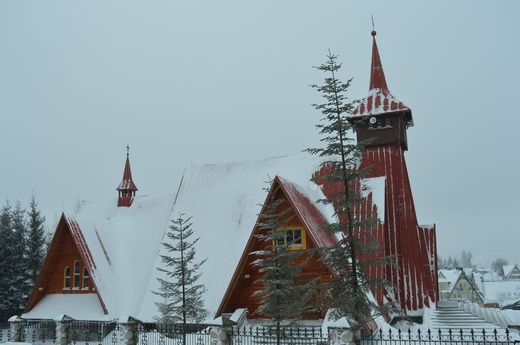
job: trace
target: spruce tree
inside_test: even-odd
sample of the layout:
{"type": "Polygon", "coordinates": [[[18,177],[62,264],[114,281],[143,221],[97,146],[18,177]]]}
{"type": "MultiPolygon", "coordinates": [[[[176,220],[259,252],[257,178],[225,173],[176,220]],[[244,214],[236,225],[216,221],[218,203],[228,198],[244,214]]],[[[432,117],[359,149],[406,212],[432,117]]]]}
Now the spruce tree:
{"type": "Polygon", "coordinates": [[[10,317],[14,315],[12,308],[11,297],[11,281],[16,273],[13,269],[12,264],[13,249],[12,214],[12,207],[8,199],[6,200],[4,205],[0,211],[0,273],[0,321],[5,322],[10,317]]]}
{"type": "MultiPolygon", "coordinates": [[[[202,296],[206,289],[204,285],[196,283],[201,275],[198,271],[206,259],[203,260],[198,263],[195,262],[195,245],[199,239],[191,240],[190,238],[194,233],[192,228],[191,217],[185,219],[183,214],[179,214],[178,218],[173,220],[166,235],[170,241],[162,243],[169,253],[169,255],[161,255],[161,259],[166,268],[158,268],[159,271],[165,273],[166,278],[158,278],[160,285],[160,292],[153,292],[163,298],[163,302],[156,303],[160,314],[158,321],[165,324],[181,324],[185,336],[187,323],[200,323],[205,319],[208,313],[204,306],[204,302],[202,296]]],[[[186,339],[184,335],[184,343],[186,339]]]]}
{"type": "Polygon", "coordinates": [[[11,282],[10,294],[13,311],[18,315],[22,312],[25,306],[25,303],[30,293],[31,287],[27,270],[27,259],[32,254],[26,251],[27,230],[26,219],[26,211],[22,208],[21,203],[17,201],[12,212],[12,232],[13,237],[12,250],[13,248],[11,262],[12,268],[15,273],[12,277],[11,282]]]}
{"type": "Polygon", "coordinates": [[[316,286],[316,279],[299,285],[297,279],[313,253],[294,246],[302,241],[302,235],[287,227],[294,216],[291,216],[292,209],[287,200],[279,197],[280,185],[274,184],[258,217],[256,238],[263,242],[263,250],[256,251],[250,254],[259,257],[251,263],[258,267],[263,276],[257,281],[263,285],[262,289],[256,291],[253,295],[261,297],[261,303],[255,313],[274,321],[276,331],[277,341],[279,345],[282,335],[282,322],[287,321],[286,326],[290,326],[302,318],[304,312],[312,307],[316,286]]]}
{"type": "Polygon", "coordinates": [[[45,233],[44,224],[45,226],[45,217],[43,216],[38,208],[38,203],[36,202],[35,195],[33,194],[29,205],[30,209],[28,213],[28,220],[27,224],[28,228],[28,234],[26,246],[26,249],[29,254],[27,257],[27,273],[28,273],[31,285],[34,285],[47,250],[48,238],[45,233]]]}
{"type": "Polygon", "coordinates": [[[321,259],[332,269],[333,279],[322,288],[325,305],[331,309],[334,320],[345,316],[354,328],[363,326],[375,315],[396,311],[390,303],[379,305],[368,297],[371,290],[391,288],[390,281],[366,274],[371,267],[391,265],[391,257],[382,256],[379,250],[379,244],[372,232],[378,223],[371,213],[360,214],[358,206],[367,201],[355,190],[370,168],[359,169],[363,149],[368,142],[357,142],[350,134],[354,129],[354,125],[347,120],[347,116],[352,113],[358,101],[349,101],[346,93],[353,79],[342,82],[336,77],[342,65],[337,62],[337,56],[329,52],[326,63],[314,68],[327,74],[323,85],[310,85],[325,98],[324,103],[312,105],[325,116],[317,126],[322,136],[321,142],[325,145],[321,148],[311,148],[304,151],[326,158],[322,165],[328,173],[317,182],[335,184],[338,188],[336,193],[321,201],[326,204],[332,204],[335,208],[337,223],[328,224],[326,230],[337,235],[340,239],[335,247],[324,248],[321,259]]]}

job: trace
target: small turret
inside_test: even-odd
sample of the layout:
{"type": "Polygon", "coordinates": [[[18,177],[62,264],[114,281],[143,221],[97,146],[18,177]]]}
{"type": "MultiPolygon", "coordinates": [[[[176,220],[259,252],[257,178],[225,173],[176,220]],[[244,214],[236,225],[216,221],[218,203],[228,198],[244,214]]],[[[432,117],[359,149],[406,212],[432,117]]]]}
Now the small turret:
{"type": "Polygon", "coordinates": [[[127,155],[126,162],[124,170],[123,178],[117,189],[119,195],[118,198],[118,207],[127,207],[131,206],[135,194],[138,190],[132,179],[132,177],[129,159],[129,146],[127,146],[127,155]]]}

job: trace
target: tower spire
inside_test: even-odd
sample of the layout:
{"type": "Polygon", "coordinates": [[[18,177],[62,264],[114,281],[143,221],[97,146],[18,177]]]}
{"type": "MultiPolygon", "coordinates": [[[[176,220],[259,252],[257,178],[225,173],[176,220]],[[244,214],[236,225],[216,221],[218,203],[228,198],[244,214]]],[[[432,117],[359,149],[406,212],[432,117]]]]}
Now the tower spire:
{"type": "Polygon", "coordinates": [[[379,54],[377,44],[375,37],[377,33],[374,29],[371,33],[373,37],[372,58],[370,83],[369,91],[375,89],[380,89],[388,91],[388,88],[383,68],[379,54]]]}
{"type": "Polygon", "coordinates": [[[127,151],[126,161],[123,176],[123,178],[117,189],[119,195],[118,198],[118,207],[127,207],[131,206],[135,194],[138,189],[133,181],[131,171],[129,157],[129,148],[128,144],[126,147],[127,151]]]}

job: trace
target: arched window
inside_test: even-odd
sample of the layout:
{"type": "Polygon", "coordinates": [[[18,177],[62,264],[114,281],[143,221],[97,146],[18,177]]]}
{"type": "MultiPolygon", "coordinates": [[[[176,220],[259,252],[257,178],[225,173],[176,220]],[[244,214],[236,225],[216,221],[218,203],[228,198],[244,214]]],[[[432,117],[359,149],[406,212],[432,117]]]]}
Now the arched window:
{"type": "Polygon", "coordinates": [[[83,289],[88,290],[89,288],[89,275],[88,271],[86,267],[84,267],[83,272],[83,280],[82,287],[83,289]]]}
{"type": "Polygon", "coordinates": [[[67,266],[64,271],[64,289],[70,289],[71,285],[71,271],[70,267],[67,266]]]}
{"type": "Polygon", "coordinates": [[[73,287],[74,289],[78,289],[80,284],[80,263],[79,261],[75,261],[74,264],[74,274],[73,287]]]}

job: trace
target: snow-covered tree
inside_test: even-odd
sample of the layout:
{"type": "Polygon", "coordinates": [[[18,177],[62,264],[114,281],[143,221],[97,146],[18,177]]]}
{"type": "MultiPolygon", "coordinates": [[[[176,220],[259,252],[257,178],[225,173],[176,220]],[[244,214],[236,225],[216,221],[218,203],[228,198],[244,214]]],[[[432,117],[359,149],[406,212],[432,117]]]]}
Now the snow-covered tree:
{"type": "Polygon", "coordinates": [[[452,263],[453,268],[455,268],[460,267],[460,266],[456,258],[453,259],[453,265],[452,263]]]}
{"type": "MultiPolygon", "coordinates": [[[[23,311],[27,299],[34,284],[35,277],[33,278],[31,274],[30,265],[31,260],[38,261],[40,266],[44,256],[44,252],[35,250],[29,245],[31,238],[29,229],[31,225],[30,213],[28,217],[26,210],[22,208],[21,203],[17,201],[13,206],[9,200],[6,201],[0,212],[0,317],[0,321],[4,321],[8,318],[14,315],[18,315],[23,311]]],[[[42,229],[44,220],[42,217],[41,222],[42,229]]],[[[32,201],[35,203],[34,196],[32,201]]]]}
{"type": "Polygon", "coordinates": [[[473,257],[471,252],[463,250],[461,256],[461,266],[465,268],[473,268],[474,266],[472,262],[472,257],[473,257]]]}
{"type": "Polygon", "coordinates": [[[22,208],[21,203],[17,201],[12,211],[12,247],[11,268],[16,273],[12,276],[11,283],[11,291],[10,296],[14,307],[21,312],[25,308],[25,303],[30,293],[32,287],[27,270],[27,263],[28,259],[33,253],[28,252],[26,249],[27,232],[26,211],[22,208]]]}
{"type": "Polygon", "coordinates": [[[258,258],[251,263],[257,267],[262,276],[257,282],[261,283],[263,287],[252,295],[261,297],[261,304],[254,313],[273,320],[275,325],[278,344],[280,343],[282,326],[289,326],[301,319],[305,311],[313,307],[314,297],[316,289],[316,279],[305,282],[298,281],[298,277],[311,257],[312,252],[298,247],[302,240],[302,234],[289,227],[289,223],[292,219],[292,209],[288,201],[280,196],[280,186],[271,182],[271,189],[259,215],[257,225],[258,232],[255,236],[264,244],[263,249],[250,253],[258,258]]]}
{"type": "Polygon", "coordinates": [[[339,191],[322,202],[334,205],[338,222],[329,224],[326,230],[339,235],[341,239],[336,246],[324,250],[322,259],[331,269],[334,274],[331,282],[323,288],[326,306],[333,309],[333,318],[345,317],[354,325],[361,326],[371,319],[374,314],[381,314],[391,310],[396,311],[391,304],[379,305],[368,297],[371,289],[390,288],[390,282],[367,274],[370,267],[390,265],[392,261],[390,257],[385,257],[379,254],[379,244],[372,234],[377,220],[370,214],[355,214],[356,205],[365,202],[359,193],[355,192],[354,187],[368,171],[358,167],[363,149],[367,142],[357,142],[350,134],[355,126],[347,121],[347,117],[354,109],[358,101],[349,101],[346,93],[353,79],[343,82],[336,77],[342,65],[336,61],[338,56],[328,53],[327,62],[315,68],[327,74],[323,85],[312,85],[325,99],[324,103],[312,105],[324,115],[317,127],[323,136],[321,141],[326,147],[306,149],[309,153],[328,158],[322,165],[329,173],[323,178],[324,182],[337,184],[339,191]]]}
{"type": "Polygon", "coordinates": [[[38,204],[33,193],[29,206],[27,225],[28,229],[26,247],[26,251],[31,254],[27,256],[27,271],[32,286],[35,282],[37,277],[47,249],[49,241],[48,235],[45,232],[45,217],[43,216],[38,208],[38,204]]]}
{"type": "Polygon", "coordinates": [[[503,277],[504,276],[504,272],[503,267],[504,266],[508,265],[508,261],[505,259],[498,257],[500,258],[498,258],[492,262],[491,267],[492,271],[496,272],[500,277],[503,277]]]}
{"type": "Polygon", "coordinates": [[[16,314],[16,310],[13,311],[11,293],[11,281],[16,273],[13,269],[12,265],[13,251],[12,242],[13,244],[12,219],[12,207],[8,199],[0,211],[0,273],[0,321],[7,321],[8,318],[16,314]]]}
{"type": "Polygon", "coordinates": [[[160,285],[160,291],[154,293],[163,298],[162,302],[156,304],[161,315],[158,319],[161,323],[170,324],[181,324],[184,332],[188,323],[200,323],[205,319],[208,313],[204,306],[204,302],[202,296],[206,290],[204,285],[197,283],[200,276],[199,269],[206,259],[203,260],[198,263],[195,262],[195,245],[199,239],[191,240],[190,238],[194,232],[192,228],[191,217],[185,219],[183,214],[179,214],[178,218],[173,220],[166,235],[169,241],[163,243],[169,254],[167,255],[161,255],[161,259],[166,267],[157,269],[165,274],[165,278],[158,278],[160,285]]]}

